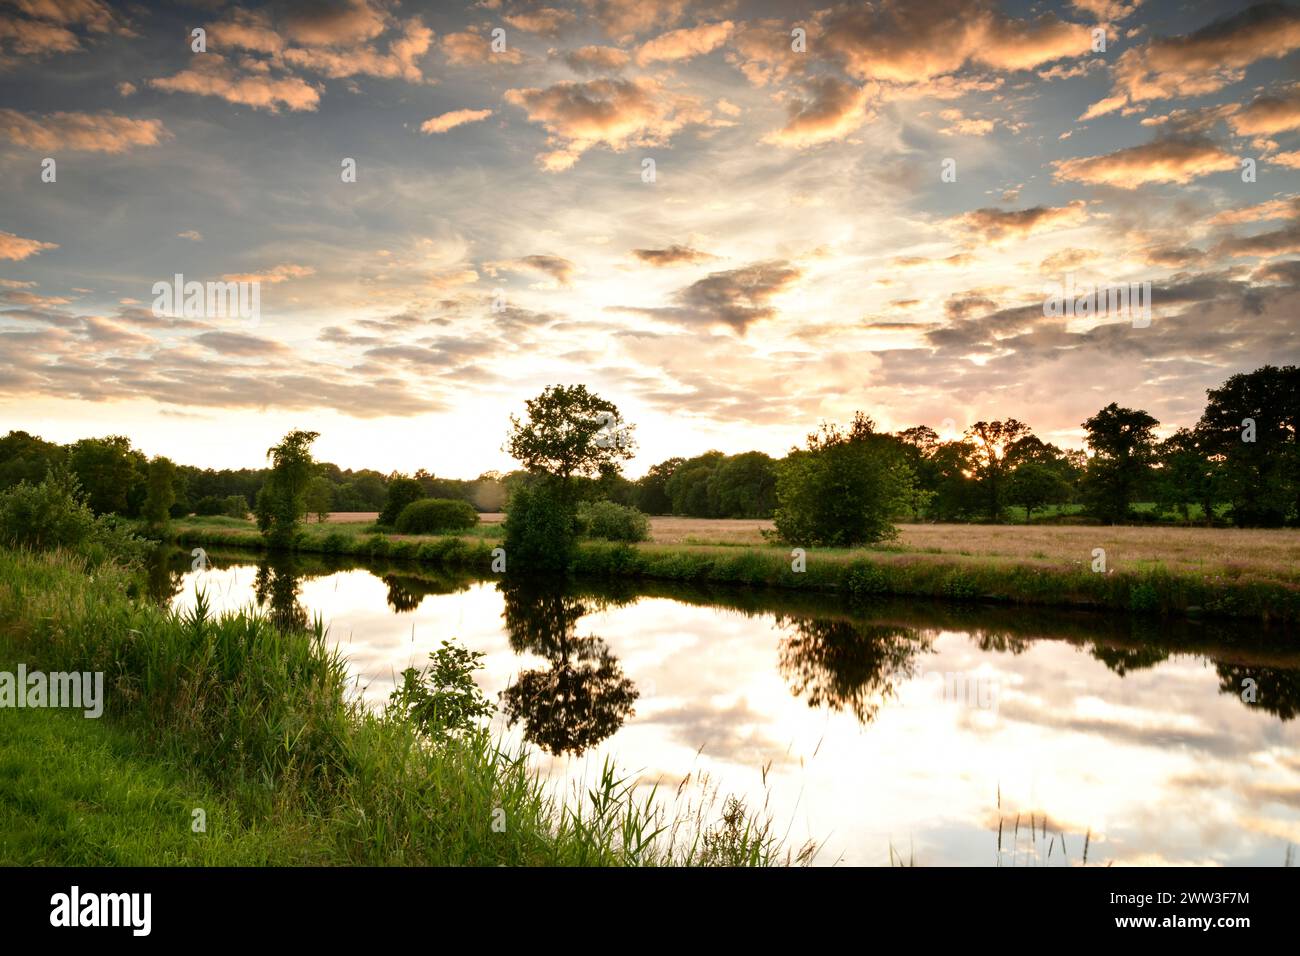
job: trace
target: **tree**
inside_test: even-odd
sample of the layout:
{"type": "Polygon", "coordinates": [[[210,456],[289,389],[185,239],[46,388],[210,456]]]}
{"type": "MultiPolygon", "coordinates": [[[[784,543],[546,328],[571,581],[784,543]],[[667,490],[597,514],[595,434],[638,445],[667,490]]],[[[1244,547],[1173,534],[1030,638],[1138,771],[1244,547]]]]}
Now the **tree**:
{"type": "Polygon", "coordinates": [[[110,436],[102,439],[91,438],[79,440],[69,447],[68,465],[86,494],[89,506],[96,514],[115,513],[127,513],[132,490],[140,483],[140,456],[132,452],[130,439],[123,436],[110,436]]]}
{"type": "Polygon", "coordinates": [[[258,527],[270,545],[283,548],[292,542],[300,520],[306,510],[306,494],[308,486],[316,471],[316,464],[311,456],[310,446],[320,435],[316,432],[295,430],[286,434],[281,443],[269,449],[266,456],[272,460],[272,467],[262,488],[258,493],[255,508],[258,527]]]}
{"type": "Polygon", "coordinates": [[[1007,489],[1007,500],[1026,508],[1026,522],[1031,521],[1033,510],[1058,500],[1069,493],[1069,487],[1058,471],[1041,461],[1029,460],[1021,462],[1010,474],[1007,489]]]}
{"type": "Polygon", "coordinates": [[[305,496],[306,513],[315,515],[318,523],[323,523],[328,517],[332,507],[333,495],[333,486],[328,479],[321,475],[316,475],[308,484],[305,496]]]}
{"type": "Polygon", "coordinates": [[[1087,443],[1094,453],[1084,477],[1084,495],[1090,511],[1098,517],[1113,523],[1127,519],[1136,488],[1147,478],[1155,453],[1154,429],[1160,422],[1143,410],[1123,408],[1113,402],[1081,424],[1087,433],[1087,443]]]}
{"type": "Polygon", "coordinates": [[[650,467],[645,476],[635,482],[634,505],[644,513],[652,515],[666,515],[672,513],[672,502],[666,490],[667,483],[676,469],[686,460],[680,457],[674,457],[650,467]]]}
{"type": "Polygon", "coordinates": [[[525,482],[512,486],[504,524],[507,554],[533,570],[566,571],[576,540],[576,508],[580,481],[617,475],[620,462],[633,457],[631,427],[624,424],[616,406],[579,386],[549,386],[537,398],[526,401],[527,417],[524,421],[512,415],[506,450],[528,470],[525,482]]]}
{"type": "Polygon", "coordinates": [[[1157,470],[1154,486],[1156,501],[1162,510],[1180,514],[1185,523],[1191,520],[1190,508],[1193,504],[1201,507],[1203,522],[1212,524],[1218,479],[1218,462],[1212,460],[1204,448],[1201,436],[1189,429],[1181,428],[1158,446],[1156,454],[1157,470]]]}
{"type": "Polygon", "coordinates": [[[49,469],[64,460],[66,452],[58,445],[22,431],[11,431],[0,440],[0,491],[24,481],[34,485],[41,482],[49,469]]]}
{"type": "Polygon", "coordinates": [[[541,395],[526,402],[527,420],[522,421],[512,414],[506,450],[531,473],[547,475],[558,480],[565,493],[572,491],[572,479],[577,476],[599,477],[602,465],[614,465],[633,457],[632,426],[625,425],[615,405],[586,390],[585,385],[567,386],[558,385],[546,388],[541,395]]]}
{"type": "Polygon", "coordinates": [[[720,451],[710,451],[680,463],[666,483],[665,490],[671,502],[673,514],[704,518],[718,516],[717,502],[710,492],[711,482],[715,472],[725,457],[720,451]]]}
{"type": "Polygon", "coordinates": [[[143,516],[147,527],[153,530],[162,530],[168,525],[171,506],[175,500],[175,485],[176,467],[167,457],[155,456],[149,464],[146,481],[147,491],[142,510],[143,516]]]}
{"type": "Polygon", "coordinates": [[[914,492],[914,478],[893,437],[875,433],[873,420],[859,412],[846,432],[833,424],[823,424],[818,432],[808,435],[807,450],[793,449],[779,465],[776,489],[777,505],[774,517],[777,535],[786,543],[840,547],[867,544],[897,535],[891,519],[910,503],[914,492]]]}
{"type": "Polygon", "coordinates": [[[1207,391],[1208,404],[1195,430],[1206,454],[1221,463],[1222,493],[1232,505],[1232,519],[1236,525],[1277,526],[1289,518],[1300,519],[1300,366],[1264,366],[1252,372],[1233,375],[1221,387],[1207,391]]]}
{"type": "Polygon", "coordinates": [[[394,474],[389,480],[385,504],[377,519],[379,524],[389,527],[395,526],[398,518],[406,506],[425,497],[425,488],[419,479],[394,474]]]}
{"type": "Polygon", "coordinates": [[[710,497],[716,504],[717,514],[721,517],[746,518],[769,518],[775,507],[776,463],[770,456],[756,451],[752,451],[725,458],[719,463],[709,480],[710,497]]]}
{"type": "Polygon", "coordinates": [[[966,438],[972,443],[975,472],[984,493],[987,515],[995,522],[1000,521],[1004,505],[1006,477],[1008,469],[1005,459],[1010,449],[1019,441],[1030,435],[1029,427],[1013,418],[994,422],[977,421],[966,431],[966,438]]]}

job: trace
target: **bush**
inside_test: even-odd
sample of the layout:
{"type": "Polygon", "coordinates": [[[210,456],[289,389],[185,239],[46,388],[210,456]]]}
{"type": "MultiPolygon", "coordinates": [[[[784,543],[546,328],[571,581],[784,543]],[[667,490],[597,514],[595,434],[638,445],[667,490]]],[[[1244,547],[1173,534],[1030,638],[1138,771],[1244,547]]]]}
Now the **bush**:
{"type": "Polygon", "coordinates": [[[505,547],[513,567],[536,571],[567,572],[573,554],[576,534],[574,510],[557,483],[543,480],[516,488],[508,503],[505,523],[505,547]]]}
{"type": "Polygon", "coordinates": [[[387,527],[393,527],[406,506],[425,497],[423,487],[419,481],[411,478],[397,477],[389,480],[385,504],[377,519],[378,524],[387,527]]]}
{"type": "Polygon", "coordinates": [[[98,564],[113,557],[128,562],[142,558],[147,544],[126,530],[114,515],[95,517],[75,476],[62,468],[50,470],[38,486],[24,481],[0,494],[0,544],[35,550],[67,549],[80,553],[98,564]]]}
{"type": "Polygon", "coordinates": [[[249,511],[248,500],[244,495],[237,495],[228,496],[220,502],[221,509],[219,513],[229,517],[246,519],[249,511]]]}
{"type": "Polygon", "coordinates": [[[205,496],[197,500],[194,505],[194,513],[199,516],[211,516],[222,515],[226,513],[223,499],[213,496],[205,496]]]}
{"type": "Polygon", "coordinates": [[[594,502],[585,502],[579,506],[576,518],[577,530],[585,537],[628,542],[643,541],[649,539],[649,523],[647,517],[635,508],[605,500],[594,502]]]}
{"type": "Polygon", "coordinates": [[[405,534],[423,534],[467,529],[477,525],[480,519],[473,507],[467,501],[447,499],[422,499],[405,505],[396,520],[396,531],[405,534]]]}

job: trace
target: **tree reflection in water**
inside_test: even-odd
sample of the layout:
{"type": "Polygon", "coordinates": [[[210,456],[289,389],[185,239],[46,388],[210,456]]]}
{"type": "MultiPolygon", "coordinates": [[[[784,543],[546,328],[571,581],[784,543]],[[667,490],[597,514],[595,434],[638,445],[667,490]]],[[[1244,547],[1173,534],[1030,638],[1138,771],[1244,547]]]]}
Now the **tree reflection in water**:
{"type": "Polygon", "coordinates": [[[896,693],[897,684],[913,676],[915,657],[930,650],[930,636],[915,628],[900,625],[845,619],[794,617],[776,614],[776,624],[793,630],[782,638],[779,648],[779,669],[796,697],[806,697],[809,707],[851,711],[863,724],[873,721],[882,702],[896,693]]]}
{"type": "Polygon", "coordinates": [[[553,755],[578,754],[612,735],[632,712],[638,693],[634,683],[624,675],[620,663],[600,637],[576,637],[576,622],[592,608],[560,590],[517,583],[503,584],[504,618],[512,648],[518,653],[533,653],[548,659],[550,668],[524,671],[502,694],[503,710],[512,726],[521,721],[526,738],[553,755]]]}
{"type": "Polygon", "coordinates": [[[266,611],[273,626],[283,630],[306,629],[310,623],[307,611],[298,601],[302,577],[293,559],[283,557],[259,565],[254,582],[254,591],[258,606],[266,611]]]}

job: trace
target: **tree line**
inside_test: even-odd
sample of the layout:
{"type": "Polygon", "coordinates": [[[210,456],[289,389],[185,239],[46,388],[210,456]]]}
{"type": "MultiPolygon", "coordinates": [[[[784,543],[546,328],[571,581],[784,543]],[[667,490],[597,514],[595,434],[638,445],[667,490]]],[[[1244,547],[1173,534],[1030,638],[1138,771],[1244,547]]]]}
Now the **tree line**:
{"type": "Polygon", "coordinates": [[[853,544],[880,539],[900,517],[934,521],[1005,520],[1014,505],[1030,519],[1050,508],[1077,505],[1092,519],[1111,523],[1166,516],[1180,521],[1273,527],[1300,522],[1300,368],[1265,366],[1208,391],[1206,408],[1196,425],[1157,439],[1158,421],[1146,411],[1111,403],[1083,422],[1087,449],[1062,449],[1035,436],[1030,426],[1014,418],[974,422],[959,439],[945,440],[926,424],[887,434],[861,411],[847,427],[826,423],[780,460],[757,451],[728,455],[718,451],[660,462],[635,481],[620,472],[635,451],[630,429],[614,405],[579,386],[554,386],[526,404],[526,418],[512,417],[507,449],[522,467],[507,474],[488,472],[471,481],[348,469],[310,459],[315,432],[293,432],[268,453],[270,467],[259,469],[200,469],[146,456],[125,437],[85,438],[64,447],[18,430],[0,438],[0,490],[38,483],[57,466],[75,478],[92,512],[144,518],[151,527],[190,513],[244,516],[253,510],[268,529],[332,511],[379,511],[379,524],[393,526],[406,506],[422,498],[470,503],[476,511],[512,510],[520,515],[534,505],[561,525],[577,520],[579,502],[605,501],[657,515],[773,519],[783,538],[810,543],[853,544]],[[1134,512],[1137,502],[1153,502],[1154,511],[1134,512]]]}

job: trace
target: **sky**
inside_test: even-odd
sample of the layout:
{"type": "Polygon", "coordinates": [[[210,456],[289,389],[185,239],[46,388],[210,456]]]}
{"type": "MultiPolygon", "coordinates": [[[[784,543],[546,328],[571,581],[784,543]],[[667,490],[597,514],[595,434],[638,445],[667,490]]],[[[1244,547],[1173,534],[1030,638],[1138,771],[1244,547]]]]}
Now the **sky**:
{"type": "Polygon", "coordinates": [[[846,422],[860,409],[888,431],[925,423],[951,438],[979,419],[1018,417],[1045,440],[1081,448],[1083,420],[1111,401],[1150,411],[1168,432],[1198,419],[1209,387],[1263,364],[1296,363],[1300,272],[1300,7],[1278,4],[1081,0],[1058,4],[955,0],[830,4],[607,0],[517,2],[111,3],[104,0],[0,0],[0,431],[19,428],[56,441],[125,433],[145,452],[204,467],[262,467],[266,449],[292,427],[319,431],[316,456],[340,465],[463,477],[514,466],[502,449],[510,415],[548,385],[586,383],[637,427],[632,477],[668,456],[756,449],[780,456],[824,420],[846,422]],[[154,286],[178,275],[195,282],[257,282],[257,321],[159,306],[154,286]],[[1048,314],[1047,297],[1065,283],[1113,286],[1150,282],[1151,317],[1048,314]]]}

